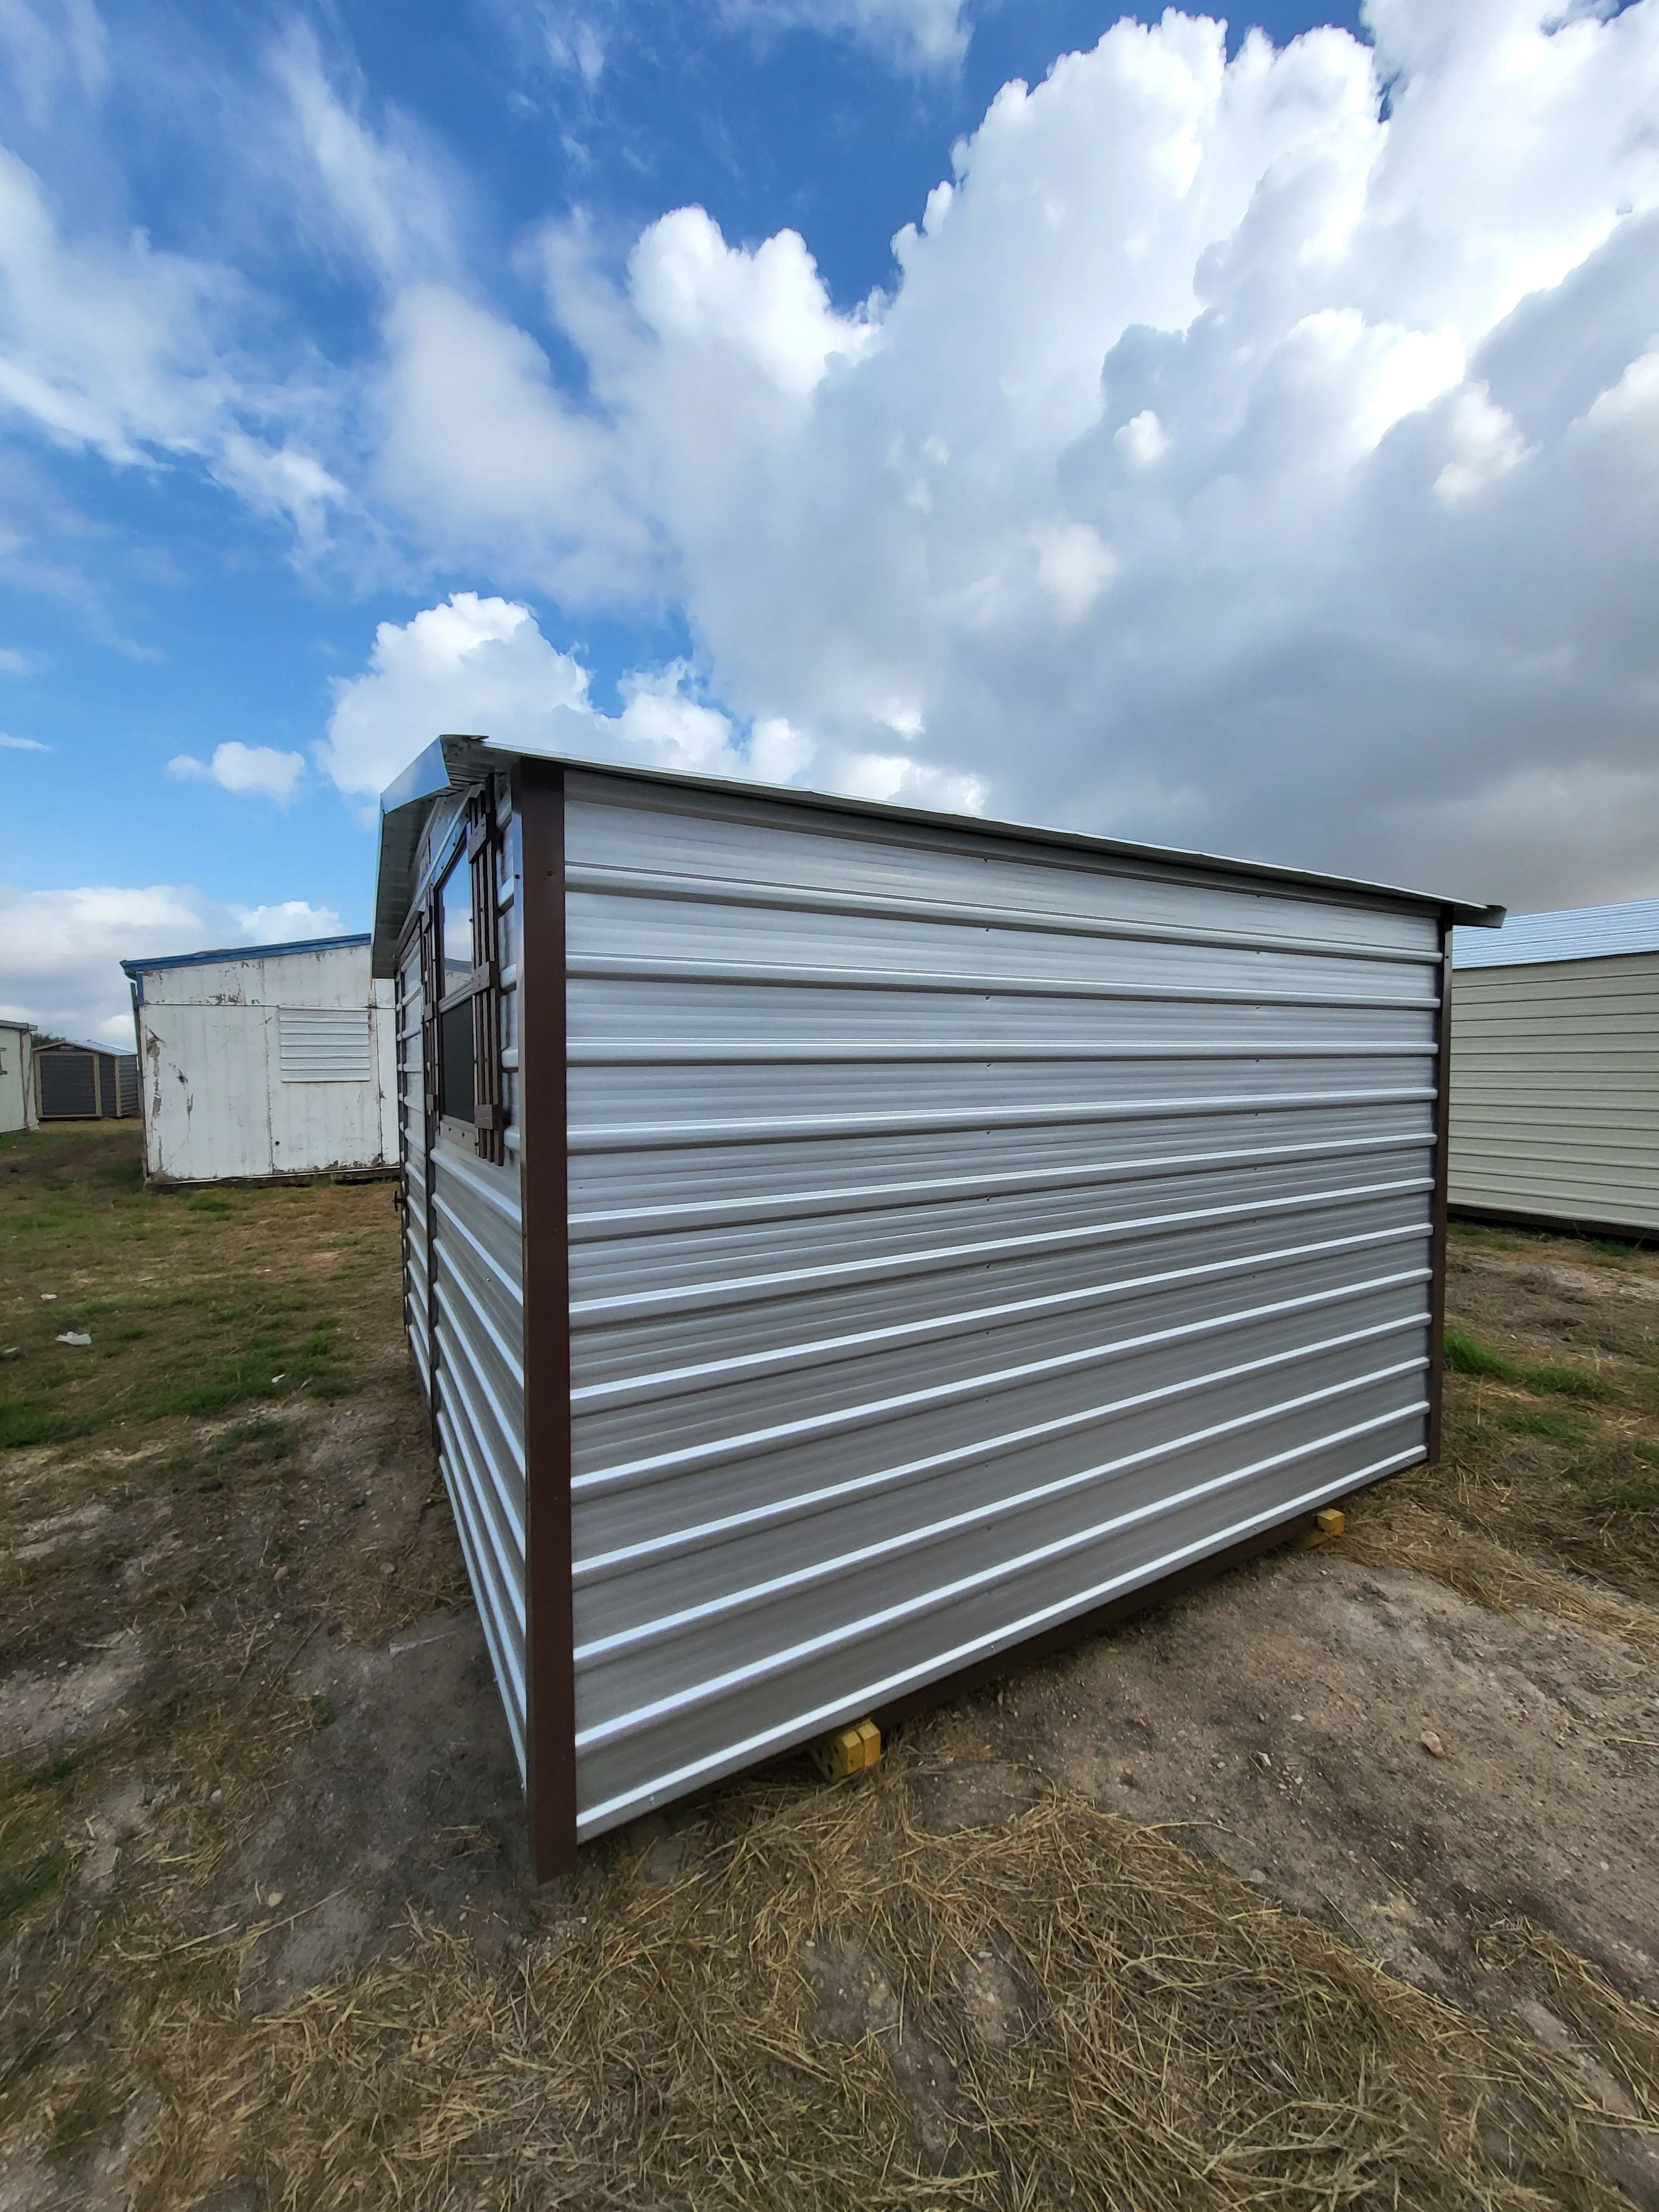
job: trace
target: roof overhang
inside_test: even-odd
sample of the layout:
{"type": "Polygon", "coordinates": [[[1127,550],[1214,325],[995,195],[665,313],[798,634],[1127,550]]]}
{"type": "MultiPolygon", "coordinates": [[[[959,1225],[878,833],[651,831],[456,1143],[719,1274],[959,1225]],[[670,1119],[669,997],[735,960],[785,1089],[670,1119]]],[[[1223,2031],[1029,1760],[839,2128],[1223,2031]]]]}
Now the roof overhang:
{"type": "Polygon", "coordinates": [[[507,768],[517,756],[481,737],[446,733],[429,744],[382,793],[379,864],[371,949],[371,975],[376,978],[391,978],[396,975],[397,951],[412,899],[420,841],[434,802],[447,792],[479,783],[494,769],[507,768]]]}
{"type": "Polygon", "coordinates": [[[1192,851],[815,792],[497,746],[483,737],[445,735],[427,747],[382,794],[380,853],[371,971],[378,978],[394,975],[397,947],[409,910],[421,837],[434,802],[447,791],[466,787],[525,757],[635,782],[753,799],[769,799],[841,815],[994,836],[1100,856],[1194,870],[1308,894],[1336,892],[1389,901],[1435,912],[1448,924],[1488,928],[1501,927],[1506,909],[1406,888],[1192,851]]]}

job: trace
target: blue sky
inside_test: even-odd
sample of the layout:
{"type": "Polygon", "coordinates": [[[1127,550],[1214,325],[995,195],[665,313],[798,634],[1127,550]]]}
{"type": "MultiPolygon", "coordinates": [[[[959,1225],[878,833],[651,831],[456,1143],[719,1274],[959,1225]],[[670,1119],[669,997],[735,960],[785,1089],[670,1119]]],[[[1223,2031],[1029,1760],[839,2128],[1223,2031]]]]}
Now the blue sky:
{"type": "Polygon", "coordinates": [[[1659,4],[1550,10],[1517,0],[1380,0],[1370,18],[1275,8],[1218,31],[1070,0],[601,0],[243,9],[11,0],[0,29],[0,766],[8,836],[0,896],[0,1010],[116,1034],[118,955],[364,921],[373,887],[372,790],[439,727],[1049,820],[1433,884],[1523,905],[1655,890],[1655,380],[1659,4]]]}

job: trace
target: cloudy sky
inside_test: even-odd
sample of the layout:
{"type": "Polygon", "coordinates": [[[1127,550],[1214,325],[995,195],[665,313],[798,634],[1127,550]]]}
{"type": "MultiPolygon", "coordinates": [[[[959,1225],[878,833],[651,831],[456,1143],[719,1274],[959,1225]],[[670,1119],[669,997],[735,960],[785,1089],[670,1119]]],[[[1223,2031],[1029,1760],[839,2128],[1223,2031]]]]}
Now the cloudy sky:
{"type": "Polygon", "coordinates": [[[374,794],[439,730],[1092,830],[1408,882],[1527,908],[1659,893],[1659,0],[1373,0],[1353,14],[1279,0],[1232,22],[1056,0],[361,0],[225,9],[200,0],[0,0],[0,1009],[76,1033],[123,1034],[119,957],[365,926],[373,890],[374,794]]]}

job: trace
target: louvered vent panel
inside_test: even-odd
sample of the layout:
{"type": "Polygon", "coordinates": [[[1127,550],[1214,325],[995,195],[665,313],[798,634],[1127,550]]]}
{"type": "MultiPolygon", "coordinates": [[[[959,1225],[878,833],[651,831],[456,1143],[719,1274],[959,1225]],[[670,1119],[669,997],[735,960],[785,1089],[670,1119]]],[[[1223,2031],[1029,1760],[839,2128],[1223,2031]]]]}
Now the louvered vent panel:
{"type": "Polygon", "coordinates": [[[280,1078],[286,1083],[368,1080],[372,1073],[369,1015],[367,1008],[319,1009],[282,1007],[278,1011],[280,1078]]]}

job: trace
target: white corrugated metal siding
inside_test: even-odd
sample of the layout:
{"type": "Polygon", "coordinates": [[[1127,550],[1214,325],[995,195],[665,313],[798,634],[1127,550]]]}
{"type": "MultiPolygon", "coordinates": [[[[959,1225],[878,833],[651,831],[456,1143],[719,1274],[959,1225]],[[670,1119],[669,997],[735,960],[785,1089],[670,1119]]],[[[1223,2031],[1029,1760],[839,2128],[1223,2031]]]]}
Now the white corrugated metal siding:
{"type": "MultiPolygon", "coordinates": [[[[419,941],[410,942],[399,969],[398,1092],[404,1196],[404,1285],[412,1352],[434,1414],[440,1462],[521,1771],[526,1765],[525,1546],[526,1527],[522,1231],[516,1131],[509,1126],[506,1164],[486,1164],[462,1140],[428,1123],[425,1114],[419,941]]],[[[514,963],[520,846],[510,828],[498,881],[504,1040],[512,1049],[517,978],[514,963]]],[[[425,836],[424,878],[441,868],[455,834],[457,809],[439,809],[425,836]]]]}
{"type": "Polygon", "coordinates": [[[1659,952],[1456,971],[1452,1038],[1449,1198],[1453,1206],[1528,1218],[1651,1231],[1659,1229],[1659,952]]]}
{"type": "Polygon", "coordinates": [[[571,774],[567,811],[573,1492],[580,1832],[590,1835],[1425,1455],[1439,940],[1434,915],[979,837],[571,774]]]}

